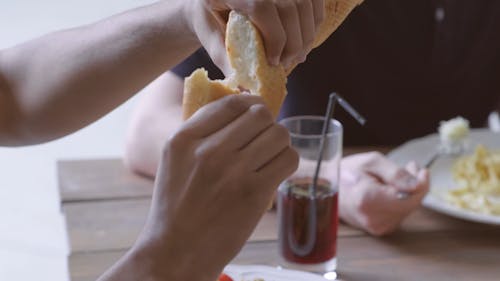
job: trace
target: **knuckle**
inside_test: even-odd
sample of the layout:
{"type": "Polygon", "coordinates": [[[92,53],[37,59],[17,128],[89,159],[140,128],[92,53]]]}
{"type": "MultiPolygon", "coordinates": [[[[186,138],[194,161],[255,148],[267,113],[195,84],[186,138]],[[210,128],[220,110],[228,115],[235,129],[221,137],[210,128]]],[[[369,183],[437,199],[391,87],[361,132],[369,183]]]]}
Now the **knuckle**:
{"type": "Polygon", "coordinates": [[[272,115],[265,105],[261,104],[258,104],[251,106],[249,110],[252,115],[253,115],[254,119],[260,122],[272,122],[273,118],[272,115]]]}
{"type": "Polygon", "coordinates": [[[390,178],[395,179],[403,179],[409,177],[410,175],[406,170],[402,169],[397,169],[393,171],[392,174],[389,175],[390,178]]]}
{"type": "Polygon", "coordinates": [[[245,95],[230,95],[225,97],[224,98],[223,105],[224,109],[237,114],[247,109],[248,105],[245,101],[245,100],[243,96],[245,95]]]}
{"type": "Polygon", "coordinates": [[[213,160],[216,156],[216,149],[212,146],[205,145],[201,145],[194,150],[194,158],[195,158],[197,162],[204,164],[212,162],[213,160]]]}
{"type": "Polygon", "coordinates": [[[189,141],[190,137],[190,135],[188,131],[183,129],[181,129],[169,137],[166,143],[163,145],[162,152],[163,155],[170,153],[170,151],[179,151],[184,149],[189,141]]]}
{"type": "Polygon", "coordinates": [[[176,151],[176,150],[172,148],[172,142],[170,138],[162,147],[161,154],[163,157],[164,158],[171,153],[169,152],[171,151],[176,151]]]}
{"type": "Polygon", "coordinates": [[[273,130],[274,128],[275,134],[277,139],[284,142],[284,143],[289,144],[290,142],[290,138],[289,131],[283,126],[279,124],[275,124],[273,130]]]}

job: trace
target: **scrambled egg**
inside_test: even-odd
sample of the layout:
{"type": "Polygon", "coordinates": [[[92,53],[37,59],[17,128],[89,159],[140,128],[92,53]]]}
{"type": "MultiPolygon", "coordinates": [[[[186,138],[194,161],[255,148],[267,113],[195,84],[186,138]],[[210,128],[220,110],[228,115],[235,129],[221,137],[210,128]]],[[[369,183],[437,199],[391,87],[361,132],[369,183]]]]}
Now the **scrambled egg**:
{"type": "Polygon", "coordinates": [[[458,207],[480,213],[494,215],[500,215],[500,152],[493,152],[480,145],[476,149],[474,154],[462,157],[456,161],[452,168],[453,178],[458,185],[457,189],[450,190],[445,196],[445,200],[458,207]]]}

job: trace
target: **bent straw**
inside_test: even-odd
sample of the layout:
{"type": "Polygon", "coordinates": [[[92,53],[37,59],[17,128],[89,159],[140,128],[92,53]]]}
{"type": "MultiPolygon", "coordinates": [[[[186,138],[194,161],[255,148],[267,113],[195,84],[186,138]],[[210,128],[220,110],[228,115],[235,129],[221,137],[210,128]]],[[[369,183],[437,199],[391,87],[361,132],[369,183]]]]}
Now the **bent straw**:
{"type": "Polygon", "coordinates": [[[348,113],[362,125],[366,124],[366,119],[353,108],[350,104],[337,94],[335,92],[330,94],[326,113],[322,130],[322,133],[320,141],[320,145],[312,186],[311,184],[309,192],[311,200],[309,207],[309,217],[308,221],[307,238],[305,245],[301,247],[291,236],[288,232],[288,242],[294,253],[300,256],[305,256],[311,253],[315,246],[316,238],[315,231],[317,227],[317,217],[316,219],[317,205],[316,201],[317,183],[320,169],[323,158],[327,133],[328,133],[330,125],[330,120],[332,119],[336,103],[338,102],[348,113]]]}
{"type": "Polygon", "coordinates": [[[325,116],[325,120],[323,125],[322,136],[320,142],[320,148],[313,180],[312,191],[313,198],[315,198],[316,194],[317,183],[320,169],[322,163],[324,151],[326,136],[328,132],[330,124],[330,120],[333,118],[334,108],[337,102],[356,120],[362,125],[366,124],[366,119],[357,111],[344,99],[339,95],[334,92],[329,95],[329,102],[327,107],[327,111],[325,116]]]}

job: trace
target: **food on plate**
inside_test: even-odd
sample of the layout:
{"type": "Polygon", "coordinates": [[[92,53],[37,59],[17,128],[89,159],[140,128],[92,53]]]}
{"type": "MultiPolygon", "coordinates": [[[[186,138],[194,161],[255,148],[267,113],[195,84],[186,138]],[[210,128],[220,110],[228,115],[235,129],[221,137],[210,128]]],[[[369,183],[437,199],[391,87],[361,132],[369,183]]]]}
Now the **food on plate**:
{"type": "Polygon", "coordinates": [[[469,126],[469,121],[461,116],[456,117],[447,121],[441,121],[438,131],[440,136],[441,141],[447,143],[452,142],[456,142],[460,141],[464,139],[468,136],[470,131],[469,126]]]}
{"type": "MultiPolygon", "coordinates": [[[[286,70],[282,65],[274,66],[268,64],[262,39],[258,31],[246,16],[232,11],[229,16],[226,32],[226,51],[233,71],[232,75],[223,80],[213,81],[209,79],[205,70],[197,69],[189,77],[185,79],[183,105],[183,118],[187,119],[202,106],[223,96],[240,93],[240,87],[248,91],[252,94],[261,96],[273,114],[277,116],[286,95],[286,85],[287,75],[293,70],[296,64],[286,70]]],[[[312,47],[317,47],[333,33],[355,7],[364,0],[325,0],[325,20],[319,28],[312,47]]]]}
{"type": "Polygon", "coordinates": [[[448,191],[445,195],[445,200],[455,206],[465,209],[480,213],[492,215],[500,215],[500,151],[491,151],[479,144],[476,149],[474,154],[462,157],[457,160],[452,167],[452,172],[454,180],[458,184],[458,188],[448,191]]]}

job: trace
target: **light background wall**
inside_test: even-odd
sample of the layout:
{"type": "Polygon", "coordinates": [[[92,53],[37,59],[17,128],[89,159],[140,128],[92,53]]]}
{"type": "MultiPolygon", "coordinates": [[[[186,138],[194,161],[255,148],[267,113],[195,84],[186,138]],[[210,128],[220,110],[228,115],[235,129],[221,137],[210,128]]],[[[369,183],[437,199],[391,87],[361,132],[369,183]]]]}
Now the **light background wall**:
{"type": "MultiPolygon", "coordinates": [[[[68,251],[64,220],[60,210],[55,164],[60,159],[122,157],[125,133],[131,110],[139,97],[135,97],[97,122],[67,137],[47,144],[21,148],[0,148],[0,280],[68,280],[66,255],[68,251]]],[[[131,8],[154,2],[150,0],[30,0],[0,0],[0,49],[6,48],[55,30],[86,24],[131,8]]]]}

